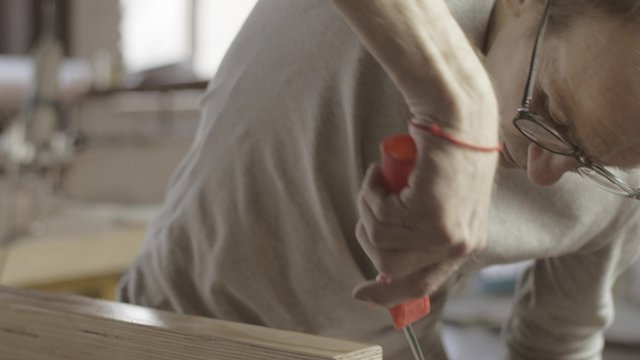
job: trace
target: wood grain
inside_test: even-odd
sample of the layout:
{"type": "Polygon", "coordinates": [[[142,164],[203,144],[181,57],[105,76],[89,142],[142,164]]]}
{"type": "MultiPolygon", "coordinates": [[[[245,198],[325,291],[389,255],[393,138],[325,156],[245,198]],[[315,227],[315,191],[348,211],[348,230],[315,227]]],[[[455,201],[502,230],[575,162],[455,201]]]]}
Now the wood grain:
{"type": "Polygon", "coordinates": [[[382,359],[382,349],[378,346],[370,345],[199,317],[182,315],[135,306],[75,296],[46,294],[29,290],[0,287],[0,360],[73,360],[78,359],[115,360],[178,359],[211,360],[288,359],[312,360],[319,359],[370,360],[382,359]]]}

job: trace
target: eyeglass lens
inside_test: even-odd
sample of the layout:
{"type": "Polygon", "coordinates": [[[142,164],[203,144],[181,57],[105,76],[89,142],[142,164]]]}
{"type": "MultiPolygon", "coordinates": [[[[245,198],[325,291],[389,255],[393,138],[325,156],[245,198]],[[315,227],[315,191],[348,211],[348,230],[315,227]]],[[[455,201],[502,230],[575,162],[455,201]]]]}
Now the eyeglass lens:
{"type": "MultiPolygon", "coordinates": [[[[571,156],[575,154],[575,149],[565,141],[538,122],[541,120],[534,121],[536,114],[528,113],[531,118],[522,116],[514,121],[515,126],[528,138],[546,150],[559,154],[571,156]]],[[[624,173],[610,168],[597,169],[584,163],[577,168],[577,172],[586,180],[606,191],[623,196],[628,196],[634,193],[633,189],[625,184],[615,180],[624,177],[624,173]],[[604,174],[608,172],[611,174],[604,174]]]]}
{"type": "MultiPolygon", "coordinates": [[[[601,173],[595,169],[583,166],[577,168],[578,173],[586,180],[590,181],[595,185],[604,190],[616,194],[626,196],[633,192],[631,189],[627,189],[628,185],[620,184],[601,173]]],[[[621,174],[617,174],[613,172],[613,176],[620,178],[621,174]]]]}
{"type": "Polygon", "coordinates": [[[531,120],[532,119],[521,117],[514,122],[516,126],[525,136],[547,150],[560,154],[567,155],[572,155],[575,151],[572,147],[556,135],[535,121],[531,120]]]}

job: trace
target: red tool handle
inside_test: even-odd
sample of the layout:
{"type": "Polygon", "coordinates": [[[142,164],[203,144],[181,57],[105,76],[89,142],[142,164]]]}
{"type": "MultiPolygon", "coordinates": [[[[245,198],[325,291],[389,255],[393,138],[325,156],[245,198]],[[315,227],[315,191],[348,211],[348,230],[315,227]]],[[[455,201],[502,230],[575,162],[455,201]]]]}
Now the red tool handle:
{"type": "MultiPolygon", "coordinates": [[[[383,184],[390,193],[399,193],[408,183],[408,178],[415,164],[417,156],[417,147],[410,135],[402,134],[385,139],[381,145],[382,161],[381,168],[383,184]]],[[[400,329],[405,327],[420,319],[428,314],[430,310],[430,304],[429,297],[425,296],[424,297],[411,300],[401,304],[388,308],[393,319],[394,327],[400,329]]],[[[381,281],[386,281],[384,275],[380,276],[381,281]]]]}

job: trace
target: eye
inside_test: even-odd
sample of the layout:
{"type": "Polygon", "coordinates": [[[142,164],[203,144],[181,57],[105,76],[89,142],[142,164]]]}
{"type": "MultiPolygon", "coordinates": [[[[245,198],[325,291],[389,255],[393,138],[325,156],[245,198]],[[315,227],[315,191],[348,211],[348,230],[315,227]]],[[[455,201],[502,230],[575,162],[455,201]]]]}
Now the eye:
{"type": "Polygon", "coordinates": [[[558,126],[567,128],[568,127],[567,122],[567,120],[563,113],[555,106],[548,101],[547,104],[547,110],[550,117],[558,126]]]}
{"type": "Polygon", "coordinates": [[[574,127],[570,125],[570,122],[561,110],[546,98],[545,97],[544,106],[544,112],[543,117],[548,122],[546,123],[552,127],[569,142],[579,147],[580,141],[576,135],[574,127]]]}
{"type": "Polygon", "coordinates": [[[544,91],[541,87],[537,87],[537,92],[533,98],[532,109],[537,114],[545,121],[545,123],[563,135],[568,135],[571,131],[566,118],[558,108],[552,102],[548,93],[544,91]]]}
{"type": "Polygon", "coordinates": [[[570,131],[570,127],[568,126],[567,121],[565,117],[559,109],[551,104],[548,97],[545,97],[544,104],[544,108],[543,116],[547,123],[564,135],[568,135],[570,131]]]}

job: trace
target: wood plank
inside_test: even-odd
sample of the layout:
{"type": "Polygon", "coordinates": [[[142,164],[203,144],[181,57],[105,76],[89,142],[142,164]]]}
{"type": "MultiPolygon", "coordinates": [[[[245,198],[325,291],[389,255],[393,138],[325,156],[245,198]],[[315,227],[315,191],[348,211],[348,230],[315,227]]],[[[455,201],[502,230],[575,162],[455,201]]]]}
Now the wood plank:
{"type": "Polygon", "coordinates": [[[187,316],[131,305],[67,295],[54,295],[29,290],[0,287],[0,358],[4,360],[67,360],[71,359],[126,360],[166,359],[213,360],[285,359],[303,360],[330,359],[355,360],[373,360],[382,359],[382,347],[358,343],[193,316],[187,316]]]}

